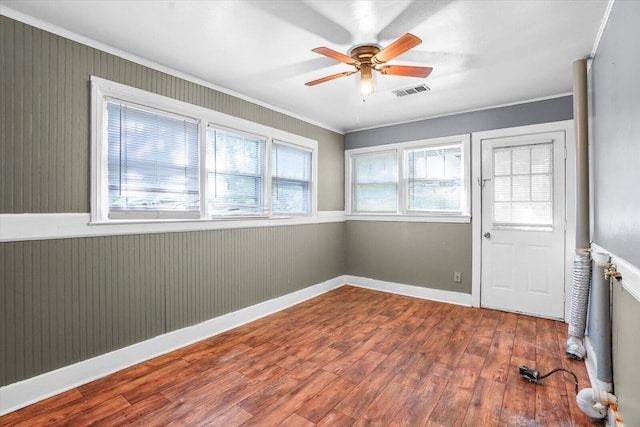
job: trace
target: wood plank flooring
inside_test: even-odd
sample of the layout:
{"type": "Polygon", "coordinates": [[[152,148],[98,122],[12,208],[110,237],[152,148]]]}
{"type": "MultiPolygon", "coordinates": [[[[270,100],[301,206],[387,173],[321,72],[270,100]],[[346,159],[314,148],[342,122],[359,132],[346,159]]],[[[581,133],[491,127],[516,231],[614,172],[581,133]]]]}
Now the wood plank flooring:
{"type": "Polygon", "coordinates": [[[545,373],[557,367],[569,368],[578,376],[581,388],[590,386],[583,362],[570,361],[564,355],[567,328],[565,323],[490,310],[451,305],[348,286],[345,286],[254,322],[87,384],[0,418],[1,426],[99,425],[104,426],[134,425],[147,426],[365,426],[592,426],[576,406],[573,378],[568,374],[558,373],[544,380],[544,384],[531,384],[519,377],[518,367],[524,364],[545,373]]]}

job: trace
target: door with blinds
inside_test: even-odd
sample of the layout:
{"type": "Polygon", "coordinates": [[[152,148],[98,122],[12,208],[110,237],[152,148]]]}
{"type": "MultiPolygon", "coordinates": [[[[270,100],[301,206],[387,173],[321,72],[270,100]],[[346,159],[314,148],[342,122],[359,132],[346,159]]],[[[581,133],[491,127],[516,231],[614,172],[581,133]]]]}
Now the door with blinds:
{"type": "Polygon", "coordinates": [[[551,318],[562,319],[564,314],[565,178],[565,132],[551,132],[511,137],[482,140],[482,250],[481,305],[485,307],[551,318]]]}

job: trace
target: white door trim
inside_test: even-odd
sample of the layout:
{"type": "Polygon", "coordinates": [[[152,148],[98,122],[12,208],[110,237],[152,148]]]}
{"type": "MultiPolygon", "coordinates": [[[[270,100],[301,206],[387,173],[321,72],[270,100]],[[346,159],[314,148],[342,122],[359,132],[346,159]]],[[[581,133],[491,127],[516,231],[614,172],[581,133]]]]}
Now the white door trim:
{"type": "Polygon", "coordinates": [[[566,296],[570,295],[572,268],[575,251],[575,133],[573,120],[562,121],[472,133],[471,154],[472,165],[471,170],[471,180],[472,196],[471,209],[472,221],[472,306],[480,307],[481,281],[481,261],[482,251],[481,238],[482,219],[481,188],[479,184],[481,177],[481,140],[537,133],[559,131],[564,131],[566,138],[565,197],[565,211],[567,225],[565,239],[565,320],[569,309],[570,300],[566,296]]]}

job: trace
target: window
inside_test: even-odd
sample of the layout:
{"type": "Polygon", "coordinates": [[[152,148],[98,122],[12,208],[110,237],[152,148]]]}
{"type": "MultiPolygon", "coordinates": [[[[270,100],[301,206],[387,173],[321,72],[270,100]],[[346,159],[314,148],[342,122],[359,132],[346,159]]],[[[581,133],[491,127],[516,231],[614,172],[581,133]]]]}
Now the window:
{"type": "Polygon", "coordinates": [[[91,221],[95,223],[123,220],[169,220],[210,219],[234,217],[268,218],[286,215],[313,215],[316,209],[317,142],[300,136],[95,77],[92,77],[92,164],[91,221]]]}
{"type": "Polygon", "coordinates": [[[279,213],[311,213],[312,159],[312,150],[287,144],[281,141],[277,141],[272,144],[272,211],[279,213]]]}
{"type": "Polygon", "coordinates": [[[417,212],[461,212],[463,189],[462,181],[463,177],[462,152],[461,144],[456,146],[419,148],[406,151],[408,164],[407,173],[407,210],[417,212]]]}
{"type": "Polygon", "coordinates": [[[396,213],[398,205],[398,163],[396,150],[389,152],[377,152],[355,155],[353,158],[352,212],[387,212],[396,213]]]}
{"type": "Polygon", "coordinates": [[[494,148],[493,153],[494,174],[493,172],[494,190],[493,223],[497,226],[543,227],[548,229],[553,225],[552,184],[552,164],[553,152],[551,143],[542,143],[538,144],[516,147],[494,148]]]}
{"type": "Polygon", "coordinates": [[[264,188],[264,171],[265,167],[264,156],[265,139],[209,127],[207,134],[207,176],[208,184],[207,201],[210,213],[226,214],[231,213],[238,213],[255,214],[264,212],[263,194],[264,188]]]}
{"type": "Polygon", "coordinates": [[[120,102],[108,101],[106,106],[107,112],[108,156],[107,168],[108,178],[108,205],[110,217],[117,218],[128,212],[137,211],[158,215],[163,211],[168,212],[170,217],[199,217],[198,132],[197,123],[187,118],[168,115],[162,112],[147,110],[120,102]]]}
{"type": "Polygon", "coordinates": [[[413,220],[465,222],[469,222],[469,189],[468,184],[470,165],[468,154],[471,140],[468,135],[458,136],[355,149],[346,151],[347,179],[347,213],[352,215],[351,219],[368,219],[366,215],[374,215],[377,220],[382,217],[395,218],[415,218],[413,220]]]}

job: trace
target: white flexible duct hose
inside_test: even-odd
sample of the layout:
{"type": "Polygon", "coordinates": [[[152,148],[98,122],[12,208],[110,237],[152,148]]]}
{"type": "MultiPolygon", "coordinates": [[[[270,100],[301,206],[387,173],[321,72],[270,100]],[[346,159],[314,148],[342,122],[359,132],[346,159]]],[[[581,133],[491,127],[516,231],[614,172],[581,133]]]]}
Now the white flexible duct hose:
{"type": "Polygon", "coordinates": [[[587,311],[591,274],[591,263],[588,253],[577,254],[574,260],[573,283],[571,297],[571,301],[569,319],[568,336],[566,350],[567,355],[572,359],[583,360],[585,353],[585,349],[582,340],[584,336],[586,324],[587,311]]]}
{"type": "Polygon", "coordinates": [[[611,404],[616,404],[617,400],[616,396],[605,391],[591,388],[587,388],[580,391],[576,397],[577,403],[582,412],[589,417],[595,419],[602,419],[606,417],[607,413],[607,406],[611,404]]]}

